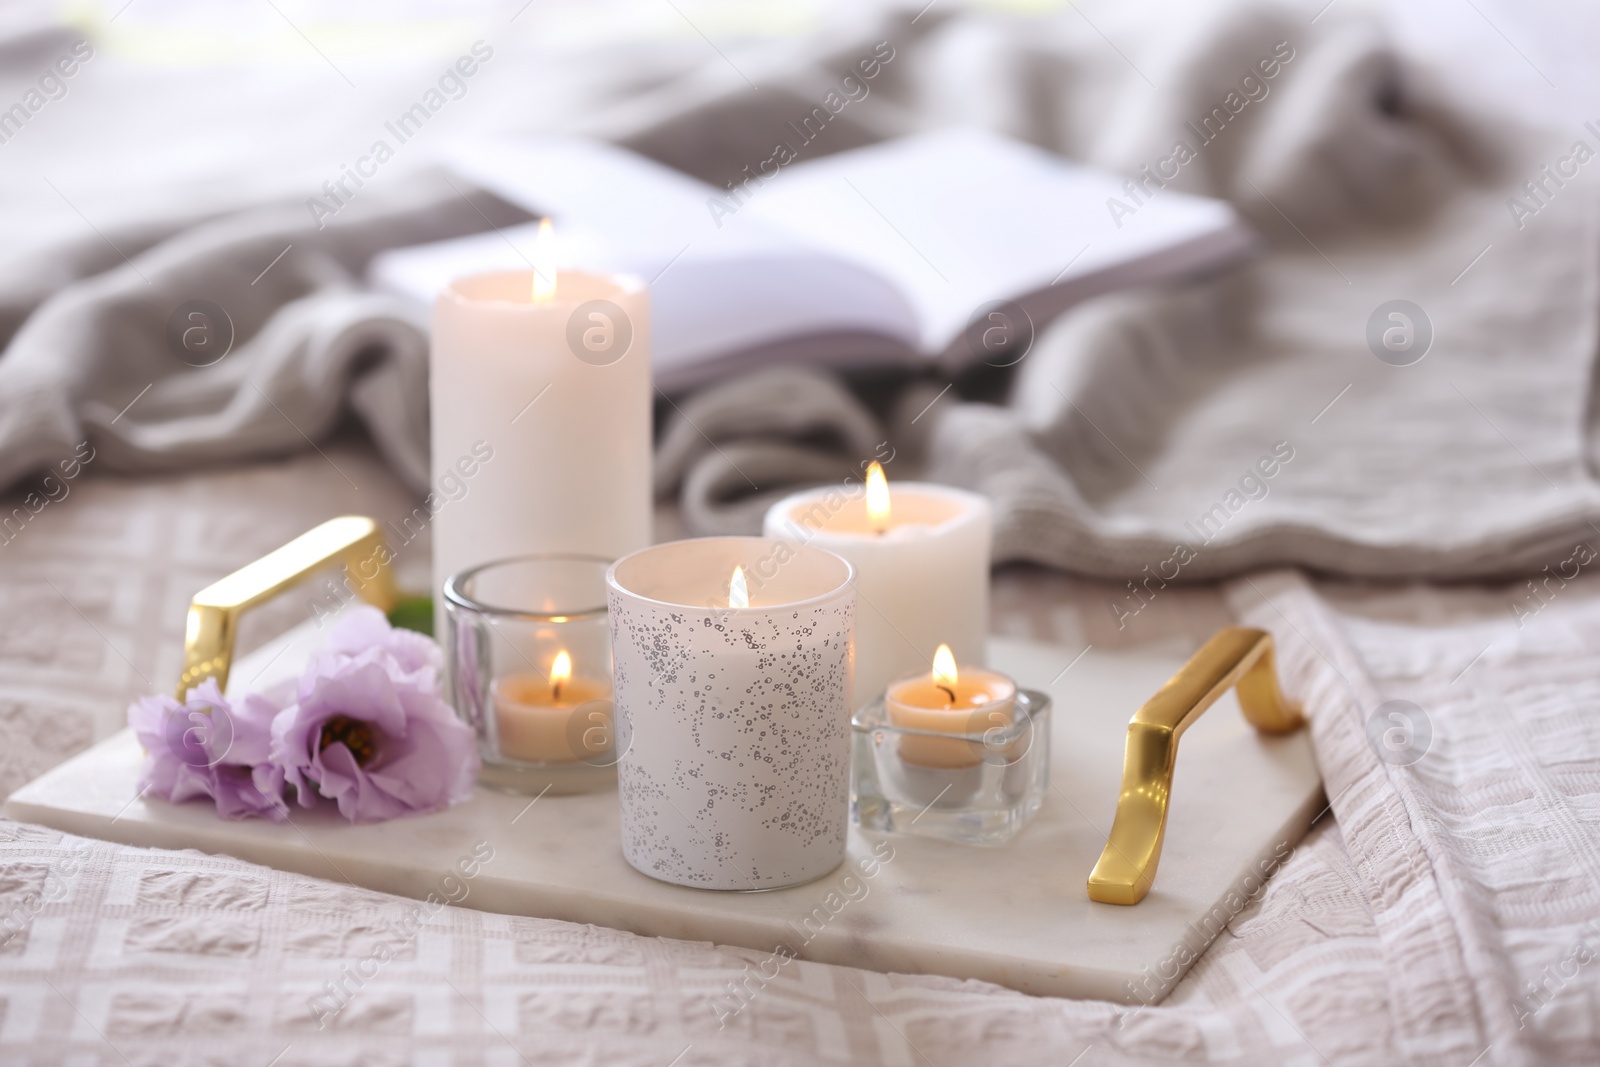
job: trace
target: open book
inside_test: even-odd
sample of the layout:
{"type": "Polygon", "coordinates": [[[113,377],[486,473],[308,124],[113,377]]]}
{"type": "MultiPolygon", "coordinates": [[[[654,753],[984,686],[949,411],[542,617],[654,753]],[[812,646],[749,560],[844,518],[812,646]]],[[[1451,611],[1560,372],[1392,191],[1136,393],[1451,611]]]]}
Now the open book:
{"type": "MultiPolygon", "coordinates": [[[[1228,204],[1146,185],[1141,187],[995,134],[959,129],[909,137],[777,168],[729,189],[718,189],[625,150],[587,141],[533,139],[484,142],[456,150],[448,161],[462,176],[537,215],[554,218],[561,267],[635,273],[652,285],[652,359],[657,386],[673,392],[725,374],[785,359],[842,367],[937,359],[953,372],[972,362],[1011,363],[1051,317],[1088,296],[1183,275],[1236,258],[1256,241],[1228,204]]],[[[529,266],[536,227],[532,224],[381,254],[369,271],[375,286],[428,304],[453,276],[529,266]]]]}

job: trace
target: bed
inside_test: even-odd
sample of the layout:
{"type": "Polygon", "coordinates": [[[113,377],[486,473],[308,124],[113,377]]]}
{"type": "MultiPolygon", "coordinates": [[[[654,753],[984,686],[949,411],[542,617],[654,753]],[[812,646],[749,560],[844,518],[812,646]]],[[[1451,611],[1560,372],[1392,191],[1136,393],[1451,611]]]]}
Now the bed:
{"type": "MultiPolygon", "coordinates": [[[[1439,1065],[1593,1063],[1600,1059],[1600,671],[1600,586],[1588,570],[1553,581],[1490,574],[1441,584],[1341,579],[1288,567],[1232,567],[1223,579],[1164,587],[1129,620],[1123,582],[1014,563],[995,572],[994,629],[1009,635],[1099,651],[1155,644],[1185,652],[1233,621],[1273,632],[1287,689],[1306,705],[1328,805],[1306,836],[1164,1002],[1148,1006],[1030,997],[990,984],[795,962],[730,1018],[715,1005],[760,962],[761,952],[450,906],[432,913],[382,968],[364,964],[411,907],[403,899],[210,855],[116,846],[10,820],[0,825],[0,1061],[319,1064],[326,1063],[884,1064],[1423,1063],[1439,1065]]],[[[192,592],[328,517],[357,511],[388,521],[413,511],[412,490],[360,429],[338,421],[317,443],[217,466],[191,462],[139,473],[95,467],[14,529],[0,548],[0,795],[120,727],[129,700],[168,688],[180,669],[184,609],[192,592]]],[[[49,142],[28,128],[3,153],[20,164],[0,178],[19,241],[4,263],[6,324],[12,330],[61,281],[107,269],[194,220],[310,187],[382,108],[323,113],[318,94],[345,91],[340,67],[404,96],[413,69],[372,65],[338,51],[274,105],[302,109],[262,138],[220,122],[222,103],[187,100],[147,68],[149,114],[217,123],[215,152],[130,177],[126,193],[92,166],[94,136],[134,159],[144,142],[112,126],[105,103],[117,84],[80,81],[57,107],[66,135],[49,142]],[[60,167],[76,176],[54,196],[37,184],[60,167]]],[[[725,66],[692,21],[625,33],[602,72],[585,65],[602,33],[592,25],[527,93],[550,108],[569,96],[600,101],[591,128],[661,157],[719,149],[703,124],[772,42],[796,31],[762,25],[725,66]],[[651,110],[637,107],[638,87],[661,89],[651,110]]],[[[1491,71],[1466,95],[1535,98],[1551,75],[1582,104],[1587,76],[1569,37],[1534,48],[1497,8],[1444,15],[1425,4],[1393,17],[1418,54],[1491,71]]],[[[1124,39],[1105,10],[1073,11],[1051,25],[1077,27],[1072,49],[1124,39]]],[[[288,600],[250,616],[245,648],[302,618],[306,605],[288,600]]],[[[964,52],[954,36],[927,49],[931,71],[954,71],[990,52],[964,52]]],[[[158,6],[103,59],[127,64],[168,10],[158,6]]],[[[76,30],[18,33],[9,56],[50,54],[76,30]]],[[[396,563],[402,585],[428,582],[426,538],[409,544],[396,563]]],[[[1577,549],[1552,535],[1539,549],[1557,566],[1577,549]]],[[[678,509],[661,507],[657,538],[681,531],[678,509]]],[[[1578,479],[1590,445],[1576,442],[1565,460],[1578,479]]],[[[516,124],[490,106],[477,121],[502,129],[516,124]]],[[[1293,12],[1307,36],[1323,13],[1293,12]]],[[[857,34],[864,14],[831,13],[857,34]]],[[[946,110],[984,102],[945,98],[946,110]]]]}

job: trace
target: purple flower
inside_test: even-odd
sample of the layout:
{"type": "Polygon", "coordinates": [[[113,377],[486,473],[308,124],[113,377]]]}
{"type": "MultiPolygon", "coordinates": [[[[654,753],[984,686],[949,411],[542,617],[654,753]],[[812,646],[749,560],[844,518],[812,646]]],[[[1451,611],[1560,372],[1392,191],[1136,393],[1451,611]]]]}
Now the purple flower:
{"type": "Polygon", "coordinates": [[[267,766],[272,721],[279,709],[270,702],[251,695],[236,709],[223,697],[214,679],[206,679],[200,686],[190,689],[185,704],[165,695],[141,698],[129,708],[129,723],[148,755],[140,789],[173,803],[204,797],[213,798],[220,816],[230,819],[258,816],[281,822],[289,811],[282,797],[283,771],[267,766]]]}
{"type": "Polygon", "coordinates": [[[409,673],[430,667],[436,674],[442,669],[443,657],[438,645],[433,639],[414,631],[392,627],[383,612],[371,605],[359,605],[341,614],[322,645],[325,652],[347,657],[354,657],[371,648],[379,648],[388,653],[402,670],[409,673]]]}
{"type": "Polygon", "coordinates": [[[438,672],[441,656],[435,643],[420,635],[393,630],[377,609],[356,609],[341,619],[299,682],[295,698],[272,722],[271,759],[295,788],[302,806],[312,806],[317,795],[336,800],[342,816],[363,823],[439,809],[470,797],[479,765],[474,734],[441,698],[438,672]]]}

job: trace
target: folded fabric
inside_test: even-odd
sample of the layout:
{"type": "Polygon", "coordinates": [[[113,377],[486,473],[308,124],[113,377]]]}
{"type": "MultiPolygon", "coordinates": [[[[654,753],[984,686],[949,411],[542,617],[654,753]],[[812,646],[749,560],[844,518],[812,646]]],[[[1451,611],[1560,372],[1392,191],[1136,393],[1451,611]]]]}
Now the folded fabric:
{"type": "Polygon", "coordinates": [[[368,193],[318,230],[300,206],[267,206],[185,229],[113,268],[64,286],[30,314],[0,358],[0,486],[55,463],[87,438],[102,469],[148,473],[267,456],[314,447],[350,410],[362,420],[387,460],[415,491],[428,485],[426,323],[399,301],[361,291],[357,280],[366,261],[381,248],[449,237],[524,220],[527,214],[442,173],[423,172],[368,193]]]}
{"type": "MultiPolygon", "coordinates": [[[[1456,114],[1418,70],[1404,69],[1370,15],[1330,12],[1314,26],[1276,6],[1235,6],[1176,16],[1119,70],[1102,71],[1067,32],[1041,34],[1033,21],[963,17],[940,24],[902,66],[940,78],[936,98],[957,112],[1133,176],[1127,198],[1107,205],[1114,218],[1174,189],[1228,198],[1269,238],[1270,252],[1251,264],[1191,284],[1110,295],[1081,305],[1044,330],[1016,370],[1007,404],[900,403],[886,436],[931,478],[979,490],[995,501],[997,560],[1026,560],[1158,586],[1285,562],[1348,575],[1458,578],[1540,570],[1600,530],[1600,494],[1588,465],[1593,441],[1589,383],[1596,352],[1594,197],[1585,183],[1544,178],[1540,165],[1589,158],[1567,138],[1541,137],[1494,116],[1456,114]],[[1094,70],[1114,82],[1113,105],[1095,113],[1081,94],[1045,92],[1094,70]],[[1062,129],[1058,108],[1073,108],[1074,128],[1062,129]],[[1544,197],[1528,199],[1529,176],[1543,183],[1544,197]]],[[[739,485],[724,473],[727,443],[709,430],[698,460],[708,475],[684,480],[683,510],[693,530],[757,529],[757,518],[718,503],[739,485]]],[[[810,455],[783,472],[769,451],[768,479],[812,477],[810,455]]],[[[776,419],[784,405],[774,399],[745,420],[776,419]]]]}
{"type": "MultiPolygon", "coordinates": [[[[761,92],[743,77],[634,87],[636,105],[572,129],[605,134],[718,185],[770,152],[771,135],[851,66],[864,42],[891,38],[900,58],[806,153],[813,155],[936,124],[979,123],[1128,175],[1127,195],[1106,204],[1108,226],[1157,197],[1184,190],[1228,198],[1269,240],[1265,257],[1211,279],[1093,299],[1048,326],[1016,369],[1005,404],[974,404],[935,389],[865,405],[816,375],[762,376],[665,403],[657,491],[678,494],[691,531],[758,530],[763,505],[796,482],[830,480],[887,440],[902,458],[896,469],[980,490],[995,502],[995,555],[1154,584],[1201,579],[1277,562],[1351,575],[1456,578],[1539,570],[1600,529],[1591,390],[1596,344],[1594,196],[1582,167],[1600,147],[1586,129],[1552,139],[1491,114],[1462,115],[1424,72],[1397,58],[1371,12],[1331,8],[1314,21],[1275,3],[1188,8],[1148,2],[1085,18],[928,10],[857,22],[799,63],[743,57],[761,92]]],[[[364,422],[391,464],[419,491],[427,480],[425,339],[411,312],[355,286],[359,266],[376,250],[501,224],[518,213],[428,175],[371,190],[319,232],[295,209],[267,208],[199,225],[61,290],[32,312],[0,359],[0,485],[56,463],[86,442],[99,469],[149,471],[312,448],[349,411],[364,422]],[[186,349],[189,331],[213,348],[186,349]]],[[[103,261],[67,253],[45,273],[96,269],[103,261]]]]}
{"type": "Polygon", "coordinates": [[[832,376],[812,369],[784,367],[756,372],[668,405],[664,431],[655,452],[654,479],[657,494],[668,495],[680,488],[684,523],[699,533],[759,533],[766,509],[793,484],[835,481],[860,471],[853,457],[871,454],[884,435],[881,425],[872,413],[832,376]]]}

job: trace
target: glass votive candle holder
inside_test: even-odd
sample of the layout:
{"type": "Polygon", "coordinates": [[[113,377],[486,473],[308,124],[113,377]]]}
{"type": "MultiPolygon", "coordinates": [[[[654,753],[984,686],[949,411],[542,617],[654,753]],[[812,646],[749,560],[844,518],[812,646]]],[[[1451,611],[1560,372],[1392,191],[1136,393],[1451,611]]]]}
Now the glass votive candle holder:
{"type": "Polygon", "coordinates": [[[532,555],[483,564],[454,575],[444,584],[447,664],[455,708],[476,734],[483,763],[478,780],[491,788],[527,794],[584,792],[613,786],[616,780],[612,696],[612,671],[605,579],[609,560],[578,555],[532,555]]]}
{"type": "Polygon", "coordinates": [[[939,687],[925,672],[906,676],[890,684],[885,694],[853,715],[852,816],[863,829],[919,835],[977,845],[1000,845],[1010,840],[1041,807],[1049,784],[1051,701],[1047,694],[1017,688],[1008,678],[990,671],[969,682],[963,669],[963,686],[953,707],[945,708],[921,691],[939,687]]]}

